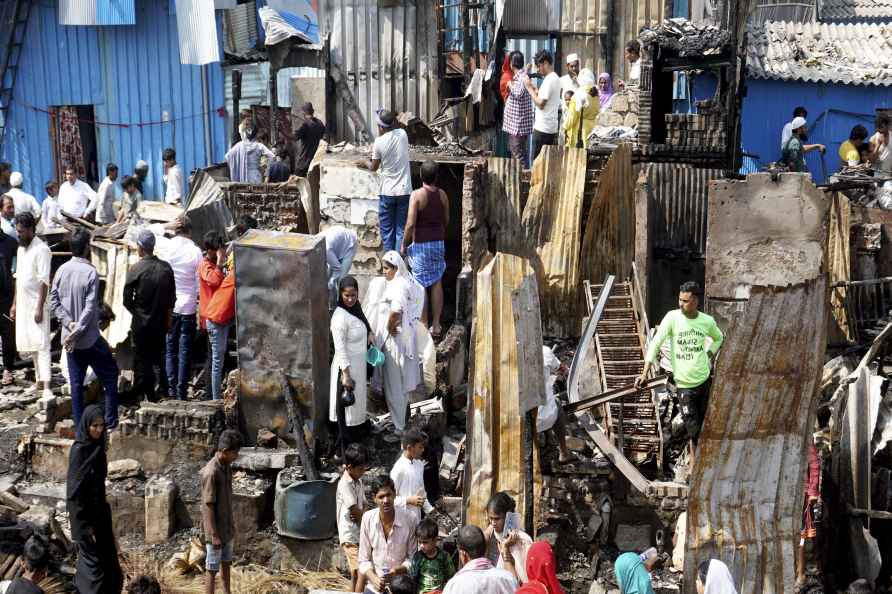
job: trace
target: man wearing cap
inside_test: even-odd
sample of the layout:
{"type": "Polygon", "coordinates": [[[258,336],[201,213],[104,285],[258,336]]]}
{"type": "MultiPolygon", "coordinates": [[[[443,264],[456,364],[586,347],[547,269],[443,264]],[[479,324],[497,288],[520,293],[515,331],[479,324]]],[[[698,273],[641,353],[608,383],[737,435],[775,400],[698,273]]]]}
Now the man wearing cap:
{"type": "Polygon", "coordinates": [[[566,65],[567,73],[560,77],[561,89],[561,98],[569,91],[575,92],[579,87],[577,79],[580,69],[580,61],[579,56],[575,53],[571,53],[566,58],[566,65]]]}
{"type": "Polygon", "coordinates": [[[807,139],[807,120],[803,117],[795,117],[791,123],[792,135],[783,148],[781,161],[786,165],[791,172],[808,172],[805,160],[805,154],[813,150],[820,150],[822,154],[825,150],[825,146],[821,144],[804,144],[807,139]]]}
{"type": "Polygon", "coordinates": [[[169,388],[164,361],[166,336],[171,325],[172,313],[176,300],[174,273],[170,265],[154,256],[155,236],[147,228],[139,233],[137,240],[139,260],[128,272],[124,289],[124,305],[132,315],[131,334],[135,357],[134,389],[137,395],[156,402],[158,392],[167,397],[169,388]],[[160,372],[157,377],[154,369],[157,365],[160,372]],[[159,388],[156,392],[156,379],[159,388]]]}
{"type": "Polygon", "coordinates": [[[62,184],[59,190],[59,203],[61,210],[65,213],[78,218],[83,217],[89,204],[96,198],[96,194],[90,186],[77,178],[74,167],[69,165],[65,167],[64,173],[66,181],[62,184]]]}
{"type": "Polygon", "coordinates": [[[325,132],[325,126],[323,122],[314,116],[314,109],[312,104],[308,102],[302,105],[300,109],[303,121],[294,136],[297,143],[297,153],[295,159],[295,174],[302,177],[306,177],[311,163],[325,132]]]}
{"type": "Polygon", "coordinates": [[[148,163],[145,160],[139,159],[134,168],[133,178],[134,176],[137,183],[137,187],[140,193],[144,195],[145,191],[145,184],[149,169],[148,163]]]}
{"type": "Polygon", "coordinates": [[[35,219],[38,221],[42,213],[40,205],[34,196],[27,193],[22,190],[23,180],[23,174],[17,171],[11,174],[9,180],[11,188],[5,193],[13,198],[16,215],[25,212],[30,212],[35,219]]]}
{"type": "Polygon", "coordinates": [[[381,186],[379,198],[379,220],[383,252],[398,250],[401,245],[409,207],[409,199],[412,189],[408,138],[405,130],[397,127],[396,114],[391,111],[382,110],[376,113],[376,120],[379,130],[379,136],[374,142],[371,160],[357,163],[358,167],[379,172],[381,177],[381,186]]]}

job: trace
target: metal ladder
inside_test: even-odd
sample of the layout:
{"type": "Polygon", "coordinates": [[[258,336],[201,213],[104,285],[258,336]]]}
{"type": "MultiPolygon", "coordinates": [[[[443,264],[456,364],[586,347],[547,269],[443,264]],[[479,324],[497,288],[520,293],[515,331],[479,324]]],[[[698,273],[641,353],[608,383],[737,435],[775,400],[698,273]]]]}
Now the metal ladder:
{"type": "MultiPolygon", "coordinates": [[[[643,370],[647,324],[637,289],[631,281],[614,284],[596,331],[595,340],[599,375],[603,391],[630,386],[643,370]]],[[[645,464],[652,460],[656,462],[658,469],[662,469],[662,430],[657,407],[650,390],[643,390],[605,405],[605,415],[607,432],[627,458],[636,465],[645,464]]],[[[599,296],[602,285],[594,285],[584,282],[590,313],[599,296]]]]}
{"type": "Polygon", "coordinates": [[[0,147],[2,149],[10,106],[14,98],[14,92],[19,66],[19,62],[23,51],[25,35],[32,5],[31,0],[7,0],[3,5],[2,24],[8,27],[8,37],[5,41],[5,48],[0,75],[0,147]]]}

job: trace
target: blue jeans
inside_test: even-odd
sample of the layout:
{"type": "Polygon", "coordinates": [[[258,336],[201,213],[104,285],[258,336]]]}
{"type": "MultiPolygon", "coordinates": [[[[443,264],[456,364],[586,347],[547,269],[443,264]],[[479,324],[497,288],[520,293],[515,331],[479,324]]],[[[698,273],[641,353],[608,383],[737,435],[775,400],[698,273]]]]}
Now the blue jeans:
{"type": "Polygon", "coordinates": [[[222,377],[229,331],[232,323],[219,325],[210,320],[206,320],[206,324],[208,336],[209,347],[209,353],[211,364],[211,392],[213,400],[219,400],[222,396],[222,377]]]}
{"type": "Polygon", "coordinates": [[[104,411],[106,426],[113,427],[118,424],[118,397],[117,388],[119,371],[108,345],[104,338],[100,337],[91,347],[84,349],[77,349],[66,353],[68,365],[69,382],[71,387],[73,419],[77,427],[79,423],[84,409],[84,381],[88,367],[92,367],[97,376],[103,384],[105,395],[105,404],[104,411]]]}
{"type": "Polygon", "coordinates": [[[196,314],[185,315],[173,313],[171,329],[167,335],[165,356],[166,360],[166,369],[169,385],[169,396],[182,400],[186,400],[189,375],[191,367],[191,351],[196,332],[196,314]]]}
{"type": "Polygon", "coordinates": [[[409,208],[409,195],[395,196],[379,195],[379,221],[383,252],[394,250],[399,251],[401,246],[409,208]]]}

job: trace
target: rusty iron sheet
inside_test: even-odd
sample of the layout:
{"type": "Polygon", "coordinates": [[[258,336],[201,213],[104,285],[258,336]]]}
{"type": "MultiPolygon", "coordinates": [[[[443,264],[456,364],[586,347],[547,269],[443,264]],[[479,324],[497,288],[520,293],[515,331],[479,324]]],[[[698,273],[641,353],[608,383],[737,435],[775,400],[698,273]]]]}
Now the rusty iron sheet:
{"type": "Polygon", "coordinates": [[[293,233],[309,233],[308,217],[304,209],[300,187],[295,184],[284,183],[272,184],[253,184],[230,182],[220,183],[223,193],[223,198],[233,217],[237,220],[243,215],[250,215],[256,219],[260,228],[293,233]]]}
{"type": "Polygon", "coordinates": [[[508,491],[517,503],[517,510],[522,513],[525,509],[528,483],[525,468],[525,452],[533,445],[522,440],[523,412],[542,403],[542,385],[529,385],[530,377],[542,377],[541,334],[536,335],[538,312],[534,302],[538,300],[534,272],[526,259],[513,255],[499,253],[477,274],[475,314],[469,387],[471,391],[467,422],[468,429],[465,480],[466,522],[480,526],[486,526],[485,506],[491,496],[498,491],[508,491]],[[521,365],[538,366],[538,374],[520,370],[521,365]],[[523,302],[525,293],[530,305],[517,310],[513,301],[523,302]],[[533,357],[534,346],[539,357],[533,357]]]}
{"type": "Polygon", "coordinates": [[[826,343],[826,325],[815,321],[824,320],[827,310],[827,284],[824,274],[817,278],[783,288],[752,287],[744,314],[735,319],[720,353],[707,414],[699,442],[688,502],[686,558],[697,562],[686,563],[685,582],[692,588],[699,559],[720,558],[729,566],[740,594],[777,594],[794,591],[796,548],[800,537],[804,474],[807,468],[807,441],[810,434],[826,343]]]}
{"type": "Polygon", "coordinates": [[[635,254],[635,211],[634,198],[635,180],[631,159],[631,143],[622,143],[615,149],[600,175],[597,195],[592,204],[588,214],[582,243],[581,278],[591,280],[603,278],[609,274],[615,275],[621,281],[630,278],[635,254]]]}
{"type": "Polygon", "coordinates": [[[836,283],[850,281],[850,201],[839,192],[833,192],[829,212],[827,243],[825,251],[825,267],[828,272],[828,278],[830,285],[830,308],[828,318],[828,339],[833,344],[848,342],[853,339],[852,331],[846,307],[847,295],[847,288],[843,286],[837,287],[836,283]]]}
{"type": "Polygon", "coordinates": [[[652,238],[652,249],[656,251],[679,252],[696,257],[705,257],[706,248],[708,200],[708,184],[710,180],[722,178],[722,170],[712,168],[698,168],[688,164],[668,163],[654,163],[647,166],[646,178],[650,189],[648,203],[648,217],[652,238]]]}
{"type": "Polygon", "coordinates": [[[541,291],[543,330],[549,336],[569,337],[579,335],[579,320],[582,316],[582,304],[580,286],[580,228],[585,185],[587,154],[584,149],[545,146],[534,162],[531,173],[529,197],[522,214],[522,236],[528,243],[526,251],[536,272],[541,291]]]}
{"type": "Polygon", "coordinates": [[[256,230],[252,230],[235,243],[236,315],[240,385],[239,410],[242,426],[252,445],[259,428],[267,427],[281,437],[289,435],[289,421],[282,388],[284,375],[290,384],[295,404],[313,432],[324,425],[328,409],[329,379],[328,353],[329,343],[329,317],[324,237],[256,230]]]}
{"type": "Polygon", "coordinates": [[[491,251],[526,256],[526,248],[521,231],[521,166],[518,160],[510,158],[489,157],[485,174],[485,200],[484,217],[487,222],[491,251]]]}

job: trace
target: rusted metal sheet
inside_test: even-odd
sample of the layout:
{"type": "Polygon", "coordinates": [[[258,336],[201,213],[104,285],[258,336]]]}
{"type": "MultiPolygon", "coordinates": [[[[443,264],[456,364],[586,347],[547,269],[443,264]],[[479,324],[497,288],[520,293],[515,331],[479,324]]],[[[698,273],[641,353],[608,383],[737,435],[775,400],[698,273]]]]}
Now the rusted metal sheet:
{"type": "Polygon", "coordinates": [[[581,278],[590,280],[603,278],[611,273],[621,280],[630,278],[635,254],[635,213],[634,196],[635,180],[631,159],[631,144],[623,143],[615,149],[600,175],[597,194],[591,205],[586,221],[585,231],[582,243],[581,278]]]}
{"type": "Polygon", "coordinates": [[[667,163],[654,163],[648,165],[646,174],[650,192],[648,203],[650,232],[654,252],[666,251],[701,258],[705,258],[706,250],[708,201],[708,185],[710,180],[722,178],[722,171],[714,168],[697,168],[687,164],[667,163]]]}
{"type": "Polygon", "coordinates": [[[244,432],[252,442],[259,428],[267,427],[283,438],[289,434],[288,416],[283,388],[283,376],[290,385],[295,404],[313,432],[323,426],[328,410],[329,374],[328,357],[329,318],[324,237],[267,231],[252,230],[235,243],[236,303],[239,368],[241,372],[239,411],[244,432]]]}
{"type": "Polygon", "coordinates": [[[256,219],[260,228],[295,233],[308,233],[309,227],[306,213],[303,205],[300,187],[294,184],[285,183],[271,184],[252,184],[229,182],[220,184],[223,191],[224,201],[236,220],[243,215],[250,215],[256,219]]]}
{"type": "Polygon", "coordinates": [[[494,252],[501,252],[519,255],[526,255],[526,249],[521,232],[521,166],[518,159],[491,157],[487,159],[485,186],[486,190],[484,215],[489,229],[489,242],[494,252]]]}
{"type": "Polygon", "coordinates": [[[528,242],[528,253],[538,278],[542,301],[543,331],[550,336],[577,336],[579,331],[578,321],[582,316],[580,282],[580,228],[585,185],[587,155],[584,149],[545,146],[532,167],[529,197],[523,212],[521,223],[522,229],[521,237],[528,242]]]}
{"type": "Polygon", "coordinates": [[[532,445],[521,439],[524,412],[542,403],[543,391],[540,385],[528,385],[528,381],[542,373],[541,334],[536,335],[538,313],[535,275],[527,260],[515,255],[499,253],[477,274],[475,314],[472,341],[473,350],[469,383],[471,392],[467,418],[468,444],[465,490],[466,522],[479,526],[486,525],[485,505],[490,497],[498,491],[507,491],[517,500],[517,511],[525,510],[528,484],[525,468],[525,454],[532,445]],[[521,370],[521,365],[536,366],[537,371],[521,370]],[[527,302],[527,306],[517,309],[513,304],[527,302]],[[532,357],[534,346],[540,356],[532,357]]]}
{"type": "Polygon", "coordinates": [[[848,289],[844,286],[837,286],[837,283],[843,283],[850,280],[850,243],[849,239],[850,221],[850,204],[848,199],[839,192],[833,192],[829,212],[827,243],[825,251],[826,267],[831,290],[828,323],[828,338],[831,344],[845,343],[852,340],[853,336],[846,307],[848,289]]]}
{"type": "Polygon", "coordinates": [[[124,287],[129,268],[137,262],[139,258],[136,248],[117,242],[94,239],[91,244],[91,261],[97,270],[100,280],[104,282],[104,289],[101,297],[103,301],[109,305],[115,314],[115,319],[102,334],[112,348],[126,341],[130,330],[132,317],[123,304],[124,287]]]}
{"type": "MultiPolygon", "coordinates": [[[[826,325],[814,322],[825,318],[827,308],[825,276],[820,274],[816,279],[785,287],[752,287],[746,308],[728,332],[718,363],[706,418],[700,438],[688,502],[686,559],[719,558],[728,564],[740,594],[778,594],[795,590],[796,546],[800,537],[804,474],[807,467],[807,441],[814,418],[815,397],[821,376],[826,340],[826,325]]],[[[686,563],[685,582],[692,585],[695,580],[697,563],[686,563]]]]}

